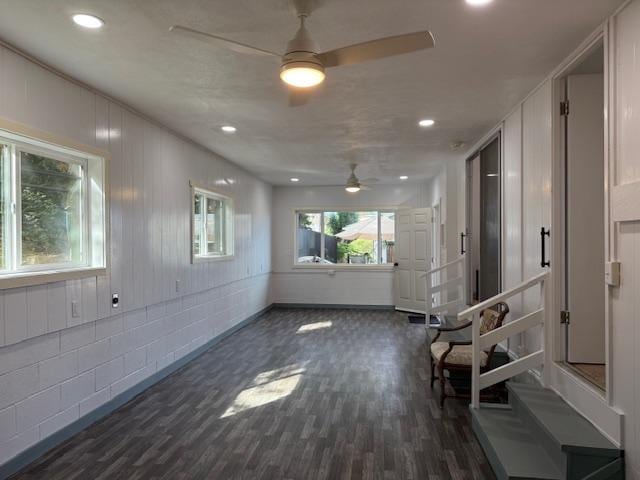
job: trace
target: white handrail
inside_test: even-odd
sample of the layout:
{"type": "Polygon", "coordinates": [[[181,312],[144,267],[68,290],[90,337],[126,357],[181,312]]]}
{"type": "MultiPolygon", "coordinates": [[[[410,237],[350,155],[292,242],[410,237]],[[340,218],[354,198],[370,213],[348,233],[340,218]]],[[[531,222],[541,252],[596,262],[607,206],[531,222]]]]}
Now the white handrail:
{"type": "Polygon", "coordinates": [[[550,271],[538,275],[503,293],[497,295],[460,313],[457,319],[461,321],[472,318],[472,381],[471,404],[472,408],[477,409],[480,405],[480,390],[496,384],[523,373],[539,365],[544,365],[546,356],[544,347],[538,350],[497,369],[481,374],[481,350],[494,346],[510,337],[546,322],[549,294],[548,281],[550,277],[550,271]],[[510,322],[506,325],[480,336],[481,325],[480,312],[485,309],[507,300],[537,285],[541,286],[541,307],[537,310],[510,322]]]}
{"type": "Polygon", "coordinates": [[[522,292],[546,280],[550,273],[551,272],[544,272],[532,278],[509,290],[471,307],[463,311],[458,314],[458,320],[463,320],[467,319],[476,313],[478,313],[485,309],[489,308],[522,292]]]}
{"type": "Polygon", "coordinates": [[[444,270],[460,263],[464,261],[464,257],[463,257],[458,258],[458,259],[441,266],[421,274],[421,278],[423,278],[427,276],[427,275],[431,275],[444,270]]]}
{"type": "MultiPolygon", "coordinates": [[[[462,306],[465,304],[464,286],[466,277],[465,272],[465,257],[463,256],[455,260],[433,269],[422,274],[421,279],[426,277],[425,284],[426,288],[425,303],[425,312],[428,319],[433,314],[444,313],[448,312],[450,308],[462,306]],[[433,305],[434,296],[453,288],[457,288],[459,292],[459,296],[456,300],[445,303],[441,303],[437,305],[433,305]],[[451,268],[458,270],[458,266],[460,271],[455,278],[448,280],[449,275],[444,281],[438,277],[435,281],[441,282],[436,285],[431,284],[434,280],[433,274],[445,271],[446,272],[451,268]]],[[[442,299],[442,295],[438,295],[438,299],[442,299]]]]}

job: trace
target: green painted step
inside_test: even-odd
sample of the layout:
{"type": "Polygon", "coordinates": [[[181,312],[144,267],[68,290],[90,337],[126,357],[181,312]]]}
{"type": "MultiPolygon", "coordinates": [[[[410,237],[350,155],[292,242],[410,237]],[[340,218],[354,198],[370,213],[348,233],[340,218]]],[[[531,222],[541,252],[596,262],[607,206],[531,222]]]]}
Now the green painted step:
{"type": "Polygon", "coordinates": [[[472,415],[473,428],[499,480],[560,480],[564,477],[549,455],[511,408],[484,406],[477,410],[471,409],[472,415]]]}
{"type": "Polygon", "coordinates": [[[622,456],[622,452],[587,420],[564,401],[554,392],[539,386],[521,383],[509,382],[507,386],[510,396],[510,402],[515,405],[515,409],[524,408],[520,414],[529,416],[539,426],[549,439],[555,443],[563,452],[577,454],[616,458],[622,456]]]}

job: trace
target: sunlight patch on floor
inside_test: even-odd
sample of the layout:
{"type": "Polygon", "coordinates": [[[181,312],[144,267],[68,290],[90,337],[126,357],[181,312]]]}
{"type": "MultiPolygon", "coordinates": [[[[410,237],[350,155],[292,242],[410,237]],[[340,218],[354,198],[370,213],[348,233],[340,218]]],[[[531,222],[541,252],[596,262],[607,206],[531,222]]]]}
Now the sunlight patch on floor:
{"type": "Polygon", "coordinates": [[[304,325],[299,328],[296,333],[304,333],[321,329],[329,328],[333,325],[331,321],[322,321],[304,325]]]}
{"type": "Polygon", "coordinates": [[[305,371],[305,368],[298,365],[294,365],[260,373],[255,378],[251,387],[245,389],[238,395],[220,418],[227,418],[244,411],[265,405],[284,398],[288,396],[295,390],[305,371]]]}

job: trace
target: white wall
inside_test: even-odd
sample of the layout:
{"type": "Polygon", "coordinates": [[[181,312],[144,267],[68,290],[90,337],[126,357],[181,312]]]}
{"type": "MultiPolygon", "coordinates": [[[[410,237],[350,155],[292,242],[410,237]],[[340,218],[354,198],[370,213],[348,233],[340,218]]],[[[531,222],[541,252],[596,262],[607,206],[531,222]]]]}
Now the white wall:
{"type": "MultiPolygon", "coordinates": [[[[608,435],[621,440],[625,453],[627,479],[640,479],[640,324],[640,213],[636,221],[609,224],[611,242],[609,259],[621,261],[621,284],[619,288],[610,288],[610,314],[609,318],[611,375],[609,379],[610,396],[605,398],[567,378],[557,367],[553,368],[552,385],[608,435]]],[[[503,214],[504,242],[504,287],[508,288],[540,271],[540,228],[551,225],[552,201],[553,116],[555,111],[552,93],[552,80],[548,80],[525,100],[502,124],[504,139],[504,209],[503,214]]],[[[612,57],[609,61],[610,77],[613,83],[611,102],[613,124],[610,128],[611,147],[608,169],[611,175],[611,186],[640,182],[640,115],[640,64],[637,53],[640,49],[640,0],[634,0],[609,20],[612,57]]],[[[542,341],[541,334],[529,333],[524,342],[527,351],[535,350],[542,341]]],[[[537,305],[536,295],[530,294],[518,308],[527,311],[537,305]]],[[[551,242],[547,251],[551,254],[551,242]]]]}
{"type": "Polygon", "coordinates": [[[5,49],[0,47],[0,117],[82,144],[108,150],[112,156],[109,166],[110,193],[111,265],[110,276],[0,291],[0,464],[95,408],[270,304],[268,296],[271,249],[271,187],[226,161],[127,110],[104,97],[68,81],[5,49]],[[190,178],[212,185],[227,177],[236,181],[224,190],[236,200],[236,258],[232,261],[190,265],[190,178]],[[111,292],[120,293],[120,309],[111,308],[111,292]],[[72,301],[79,302],[81,315],[73,319],[70,306],[72,301]]]}
{"type": "MultiPolygon", "coordinates": [[[[612,397],[613,404],[624,412],[624,434],[625,456],[628,467],[627,478],[640,479],[640,294],[640,223],[637,221],[610,225],[617,233],[614,237],[612,258],[621,262],[622,281],[620,289],[611,289],[611,344],[613,362],[612,397]]],[[[614,60],[616,82],[615,115],[616,135],[614,139],[615,153],[614,162],[609,171],[613,173],[612,184],[617,185],[640,181],[640,81],[640,62],[638,56],[640,49],[640,1],[634,0],[614,19],[616,52],[614,60]]]]}
{"type": "Polygon", "coordinates": [[[298,208],[343,209],[356,209],[412,207],[416,208],[428,206],[425,186],[421,184],[407,184],[397,186],[377,185],[368,191],[362,191],[357,194],[348,194],[343,187],[274,187],[272,211],[274,215],[273,234],[273,289],[274,301],[278,303],[370,305],[393,305],[393,272],[387,267],[378,270],[356,271],[337,270],[332,277],[325,271],[293,267],[295,246],[294,239],[295,217],[294,212],[298,208]]]}

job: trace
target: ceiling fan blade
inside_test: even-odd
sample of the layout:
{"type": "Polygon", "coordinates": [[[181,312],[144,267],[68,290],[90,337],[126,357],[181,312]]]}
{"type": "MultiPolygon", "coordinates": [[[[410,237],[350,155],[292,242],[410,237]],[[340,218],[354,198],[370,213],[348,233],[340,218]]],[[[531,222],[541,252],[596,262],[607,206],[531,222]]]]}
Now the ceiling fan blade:
{"type": "Polygon", "coordinates": [[[360,186],[361,190],[366,191],[370,191],[371,189],[372,188],[368,185],[362,184],[360,186]]]}
{"type": "Polygon", "coordinates": [[[435,42],[433,35],[428,31],[422,31],[413,33],[389,37],[353,45],[318,54],[317,56],[322,62],[325,67],[345,66],[402,54],[409,53],[425,49],[434,48],[435,42]]]}
{"type": "Polygon", "coordinates": [[[258,48],[238,42],[215,35],[178,25],[175,25],[170,27],[169,31],[172,32],[187,35],[200,40],[207,40],[217,45],[234,51],[239,53],[280,58],[282,56],[270,51],[258,48]]]}
{"type": "Polygon", "coordinates": [[[379,179],[377,178],[367,178],[363,180],[362,179],[362,183],[366,184],[370,184],[379,182],[379,179]]]}

